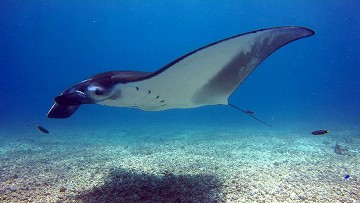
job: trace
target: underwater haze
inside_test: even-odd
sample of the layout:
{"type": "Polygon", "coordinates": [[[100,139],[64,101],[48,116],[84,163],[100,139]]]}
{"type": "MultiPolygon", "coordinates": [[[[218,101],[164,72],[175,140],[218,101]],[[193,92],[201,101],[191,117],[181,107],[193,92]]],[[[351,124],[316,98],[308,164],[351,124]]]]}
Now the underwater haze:
{"type": "Polygon", "coordinates": [[[360,2],[356,0],[344,1],[302,1],[298,0],[246,1],[94,1],[2,0],[0,4],[0,88],[0,202],[230,202],[255,202],[262,201],[295,202],[308,201],[313,202],[360,201],[360,74],[360,2]],[[277,26],[300,26],[315,30],[315,35],[288,44],[272,54],[255,69],[229,98],[230,103],[243,109],[254,111],[256,117],[272,125],[268,126],[235,109],[225,105],[217,105],[188,109],[173,109],[155,112],[129,108],[121,108],[98,105],[82,105],[76,113],[67,119],[51,119],[46,116],[56,97],[65,89],[98,73],[115,70],[129,70],[153,72],[195,49],[234,35],[277,26]],[[320,136],[311,135],[312,130],[330,130],[327,134],[320,136]],[[42,133],[35,125],[40,125],[49,130],[49,134],[42,133]]]}

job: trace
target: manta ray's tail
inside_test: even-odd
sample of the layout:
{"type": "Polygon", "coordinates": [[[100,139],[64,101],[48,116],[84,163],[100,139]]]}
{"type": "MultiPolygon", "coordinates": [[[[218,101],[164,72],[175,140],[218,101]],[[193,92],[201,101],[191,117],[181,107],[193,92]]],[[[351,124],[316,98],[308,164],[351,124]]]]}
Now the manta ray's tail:
{"type": "Polygon", "coordinates": [[[259,119],[252,114],[247,111],[244,110],[238,107],[233,105],[230,103],[228,103],[229,106],[238,110],[239,110],[244,113],[250,116],[256,120],[268,126],[273,127],[273,126],[259,119]]]}

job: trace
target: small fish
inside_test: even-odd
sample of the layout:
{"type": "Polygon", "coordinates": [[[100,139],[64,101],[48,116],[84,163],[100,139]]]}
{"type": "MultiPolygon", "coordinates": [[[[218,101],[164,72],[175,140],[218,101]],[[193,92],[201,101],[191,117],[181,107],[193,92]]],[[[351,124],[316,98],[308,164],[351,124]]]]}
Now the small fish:
{"type": "Polygon", "coordinates": [[[42,132],[48,134],[49,132],[47,129],[39,125],[36,125],[37,128],[42,132]]]}
{"type": "Polygon", "coordinates": [[[246,110],[245,113],[253,115],[255,115],[255,112],[250,110],[246,110]]]}
{"type": "Polygon", "coordinates": [[[323,135],[330,132],[329,130],[315,130],[317,131],[313,131],[312,134],[315,135],[323,135]]]}
{"type": "Polygon", "coordinates": [[[353,179],[349,174],[347,174],[341,179],[344,181],[349,181],[353,179]]]}

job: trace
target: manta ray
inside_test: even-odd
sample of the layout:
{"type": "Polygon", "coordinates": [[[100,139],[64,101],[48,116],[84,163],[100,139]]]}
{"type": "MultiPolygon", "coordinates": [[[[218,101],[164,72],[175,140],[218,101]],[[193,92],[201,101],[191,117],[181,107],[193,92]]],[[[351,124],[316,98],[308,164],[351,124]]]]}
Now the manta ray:
{"type": "Polygon", "coordinates": [[[212,43],[197,49],[180,57],[154,72],[128,71],[111,71],[97,74],[66,89],[54,99],[54,103],[47,115],[50,118],[68,118],[83,104],[97,104],[109,106],[135,108],[147,111],[159,111],[177,108],[192,108],[210,105],[227,105],[245,111],[229,103],[228,98],[241,84],[268,56],[281,47],[293,41],[314,35],[314,31],[308,28],[292,26],[284,26],[258,30],[233,36],[212,43]]]}

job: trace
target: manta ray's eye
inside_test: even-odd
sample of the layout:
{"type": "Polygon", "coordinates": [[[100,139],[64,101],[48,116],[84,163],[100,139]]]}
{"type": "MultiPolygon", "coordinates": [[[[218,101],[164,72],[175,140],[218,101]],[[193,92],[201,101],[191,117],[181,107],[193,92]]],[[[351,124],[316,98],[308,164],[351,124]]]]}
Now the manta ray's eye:
{"type": "Polygon", "coordinates": [[[103,95],[104,93],[105,92],[101,89],[96,89],[95,92],[96,95],[103,95]]]}
{"type": "Polygon", "coordinates": [[[103,87],[96,85],[92,85],[88,87],[87,90],[90,93],[95,96],[102,96],[106,93],[103,87]]]}

